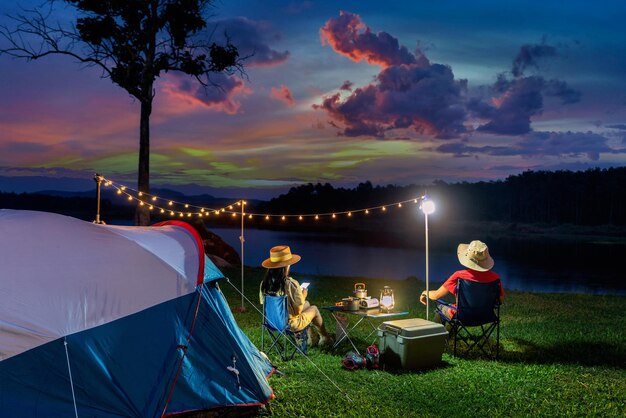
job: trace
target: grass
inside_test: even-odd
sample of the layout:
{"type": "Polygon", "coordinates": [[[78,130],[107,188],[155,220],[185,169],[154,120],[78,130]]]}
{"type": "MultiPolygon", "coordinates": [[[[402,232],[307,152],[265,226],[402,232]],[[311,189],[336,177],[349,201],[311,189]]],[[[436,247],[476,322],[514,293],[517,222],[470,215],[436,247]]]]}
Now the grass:
{"type": "MultiPolygon", "coordinates": [[[[499,361],[468,355],[454,357],[444,352],[442,366],[426,371],[344,370],[340,361],[351,346],[343,344],[334,351],[315,347],[309,350],[309,360],[301,356],[287,362],[271,357],[284,376],[272,376],[269,381],[277,397],[260,414],[281,417],[360,417],[575,416],[623,416],[626,409],[626,329],[623,318],[625,297],[558,294],[539,294],[508,292],[501,313],[501,344],[499,361]]],[[[312,282],[308,298],[318,306],[331,305],[352,293],[354,283],[363,279],[299,275],[294,271],[296,280],[312,282]]],[[[415,277],[402,281],[366,280],[367,289],[373,297],[384,284],[393,286],[398,308],[411,311],[409,317],[425,317],[425,308],[416,300],[423,286],[415,277]]],[[[234,314],[238,324],[258,347],[261,341],[260,314],[246,302],[246,312],[234,314]]],[[[258,307],[258,287],[263,273],[262,269],[245,269],[246,297],[258,307]]],[[[222,282],[221,287],[231,307],[241,305],[241,297],[228,282],[222,282]]],[[[367,330],[364,326],[361,333],[355,333],[357,348],[363,349],[373,341],[366,341],[367,330]]],[[[240,270],[224,270],[233,285],[240,287],[240,270]]],[[[335,329],[330,314],[323,312],[325,320],[330,329],[335,329]]]]}

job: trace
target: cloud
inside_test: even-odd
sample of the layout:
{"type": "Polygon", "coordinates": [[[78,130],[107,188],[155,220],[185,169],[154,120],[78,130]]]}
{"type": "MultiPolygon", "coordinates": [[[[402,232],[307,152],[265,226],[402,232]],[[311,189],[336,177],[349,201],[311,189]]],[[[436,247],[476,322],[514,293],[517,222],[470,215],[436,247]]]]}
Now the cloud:
{"type": "Polygon", "coordinates": [[[2,150],[2,153],[15,154],[38,154],[52,150],[54,147],[51,145],[39,143],[27,142],[9,142],[4,144],[0,144],[0,150],[2,150]]]}
{"type": "Polygon", "coordinates": [[[340,86],[340,90],[348,91],[352,91],[353,87],[353,83],[351,81],[347,80],[340,86]]]}
{"type": "Polygon", "coordinates": [[[513,62],[512,74],[516,77],[521,76],[526,68],[533,66],[532,67],[538,68],[538,58],[557,56],[557,49],[554,47],[543,43],[541,44],[537,44],[531,45],[527,44],[522,46],[519,51],[513,62]]]}
{"type": "Polygon", "coordinates": [[[294,100],[291,92],[285,85],[281,85],[280,88],[272,87],[271,90],[271,97],[283,102],[289,107],[293,107],[295,104],[295,100],[294,100]]]}
{"type": "Polygon", "coordinates": [[[216,21],[217,30],[214,36],[223,42],[227,35],[230,40],[237,48],[241,57],[248,57],[245,61],[245,67],[261,67],[276,66],[285,62],[291,54],[287,51],[277,51],[270,46],[275,41],[281,37],[276,33],[272,33],[270,25],[264,22],[259,22],[243,17],[232,18],[216,21]]]}
{"type": "Polygon", "coordinates": [[[487,123],[479,126],[477,130],[496,134],[515,135],[525,134],[531,131],[531,117],[541,113],[543,108],[543,98],[542,91],[545,84],[542,78],[533,76],[521,78],[509,82],[501,78],[494,86],[494,90],[502,89],[506,82],[506,87],[501,95],[493,98],[491,107],[484,103],[472,102],[472,108],[479,117],[492,119],[487,123]]]}
{"type": "Polygon", "coordinates": [[[452,154],[458,157],[483,154],[494,156],[512,156],[533,157],[548,156],[575,157],[586,156],[589,160],[597,161],[601,153],[618,154],[626,153],[626,149],[613,149],[607,143],[609,138],[590,132],[533,132],[526,135],[517,142],[509,146],[471,146],[464,143],[453,143],[443,144],[435,149],[439,152],[452,154]]]}
{"type": "MultiPolygon", "coordinates": [[[[426,134],[441,138],[456,137],[467,131],[464,122],[467,114],[464,102],[467,88],[465,80],[455,80],[451,68],[440,64],[431,64],[419,50],[413,55],[392,36],[383,32],[374,35],[363,23],[358,15],[342,12],[338,18],[329,20],[321,30],[323,42],[330,44],[335,51],[356,61],[365,60],[369,63],[379,65],[383,68],[373,83],[354,89],[347,98],[338,93],[323,97],[322,103],[313,105],[314,109],[325,110],[331,119],[330,124],[341,129],[340,134],[348,137],[365,136],[384,138],[387,131],[398,129],[411,129],[420,134],[426,134]]],[[[341,90],[352,89],[352,84],[343,83],[341,90]]]]}
{"type": "Polygon", "coordinates": [[[570,104],[578,102],[581,98],[581,94],[580,92],[569,87],[564,81],[556,80],[550,80],[546,82],[545,91],[546,96],[553,96],[561,99],[562,104],[570,104]]]}
{"type": "Polygon", "coordinates": [[[626,124],[616,124],[612,125],[607,125],[607,128],[621,130],[626,130],[626,124]]]}
{"type": "Polygon", "coordinates": [[[371,64],[376,64],[386,68],[393,65],[425,63],[425,59],[421,55],[417,58],[404,46],[400,46],[398,40],[385,32],[373,33],[362,21],[358,15],[341,11],[339,18],[330,18],[320,30],[321,41],[323,45],[328,44],[337,52],[357,62],[364,60],[371,64]]]}
{"type": "Polygon", "coordinates": [[[562,104],[571,104],[580,101],[582,93],[571,88],[565,81],[554,79],[547,80],[540,75],[523,76],[524,70],[530,66],[537,66],[537,59],[541,57],[552,57],[557,55],[556,48],[545,44],[539,45],[523,45],[513,63],[512,73],[514,77],[510,78],[505,74],[499,74],[496,81],[490,88],[493,95],[489,102],[477,98],[469,99],[468,108],[475,116],[488,121],[479,126],[476,130],[493,134],[514,135],[523,135],[532,131],[531,122],[532,117],[542,113],[544,106],[544,97],[554,97],[560,100],[562,104]]]}
{"type": "Polygon", "coordinates": [[[237,114],[241,104],[236,100],[236,96],[249,93],[241,79],[221,73],[211,74],[211,81],[216,85],[205,88],[199,83],[195,79],[174,73],[169,73],[163,85],[163,91],[168,97],[170,104],[169,113],[181,113],[198,108],[205,108],[230,114],[237,114]]]}

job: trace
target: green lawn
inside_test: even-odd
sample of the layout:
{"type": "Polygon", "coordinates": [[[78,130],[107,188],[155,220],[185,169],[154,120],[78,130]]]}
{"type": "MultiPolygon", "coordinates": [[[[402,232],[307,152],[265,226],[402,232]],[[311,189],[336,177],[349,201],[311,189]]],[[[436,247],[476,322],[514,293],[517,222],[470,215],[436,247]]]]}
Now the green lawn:
{"type": "MultiPolygon", "coordinates": [[[[626,416],[626,327],[622,319],[622,312],[626,297],[555,294],[534,294],[508,291],[501,312],[501,348],[499,361],[472,356],[454,357],[444,353],[441,367],[427,371],[411,372],[358,370],[349,372],[341,367],[341,360],[350,347],[348,343],[334,350],[311,348],[307,359],[301,356],[284,363],[274,355],[271,359],[285,375],[270,377],[270,383],[277,397],[259,414],[281,417],[382,417],[447,416],[456,417],[479,416],[626,416]]],[[[355,282],[364,280],[357,278],[341,278],[298,275],[296,268],[293,277],[300,281],[311,281],[309,299],[319,306],[330,305],[351,294],[355,282]]],[[[423,284],[413,277],[403,281],[365,280],[370,295],[375,296],[384,284],[393,286],[398,308],[411,311],[409,317],[425,317],[425,308],[417,300],[423,284]]],[[[260,326],[261,314],[247,302],[246,312],[234,314],[237,322],[255,344],[260,347],[261,335],[260,326]]],[[[226,270],[232,285],[225,281],[220,285],[231,307],[241,306],[241,298],[232,286],[240,287],[240,270],[226,270]]],[[[246,296],[258,308],[258,285],[264,272],[260,269],[245,269],[246,296]]],[[[367,330],[356,334],[357,347],[362,350],[373,341],[365,341],[367,330]]],[[[325,312],[324,317],[330,329],[335,330],[331,315],[325,312]]]]}

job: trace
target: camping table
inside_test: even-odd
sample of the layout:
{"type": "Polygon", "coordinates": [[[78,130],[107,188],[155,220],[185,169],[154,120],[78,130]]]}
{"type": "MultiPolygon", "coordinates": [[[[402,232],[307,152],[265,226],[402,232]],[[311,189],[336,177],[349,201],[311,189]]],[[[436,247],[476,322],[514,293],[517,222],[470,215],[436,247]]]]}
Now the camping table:
{"type": "Polygon", "coordinates": [[[356,352],[360,355],[359,349],[357,349],[349,335],[363,320],[371,326],[372,330],[366,338],[372,335],[377,329],[373,321],[377,319],[382,319],[400,316],[409,314],[407,311],[394,311],[386,313],[380,312],[379,307],[368,309],[361,309],[354,311],[343,310],[341,306],[324,306],[322,309],[329,311],[333,316],[338,326],[340,326],[343,331],[341,337],[336,340],[332,348],[336,348],[344,339],[348,340],[356,352]],[[359,317],[358,321],[350,327],[348,323],[344,325],[343,321],[340,321],[338,315],[345,314],[359,317]]]}

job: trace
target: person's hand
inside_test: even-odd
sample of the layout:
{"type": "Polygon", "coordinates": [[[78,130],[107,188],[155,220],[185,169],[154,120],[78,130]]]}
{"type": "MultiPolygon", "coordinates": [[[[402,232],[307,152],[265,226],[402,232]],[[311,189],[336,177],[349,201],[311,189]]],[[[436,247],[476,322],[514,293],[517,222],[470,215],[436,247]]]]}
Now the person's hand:
{"type": "Polygon", "coordinates": [[[426,305],[427,301],[427,292],[425,291],[424,290],[421,294],[419,299],[422,304],[426,305]]]}
{"type": "Polygon", "coordinates": [[[305,300],[306,299],[308,295],[308,288],[304,288],[306,289],[302,289],[302,293],[305,300]]]}

